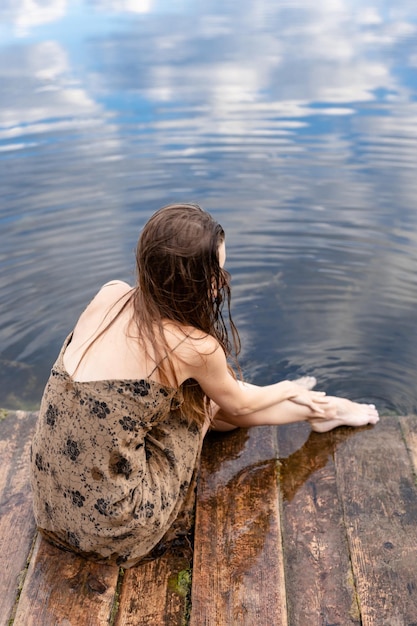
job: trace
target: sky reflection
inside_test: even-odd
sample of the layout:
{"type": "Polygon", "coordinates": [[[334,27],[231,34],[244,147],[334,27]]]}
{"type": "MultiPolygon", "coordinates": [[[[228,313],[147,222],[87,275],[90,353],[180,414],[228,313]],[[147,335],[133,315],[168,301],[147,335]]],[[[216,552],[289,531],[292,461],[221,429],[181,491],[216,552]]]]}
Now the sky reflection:
{"type": "MultiPolygon", "coordinates": [[[[259,381],[304,372],[318,373],[322,383],[353,396],[381,396],[386,407],[402,410],[417,406],[417,344],[414,303],[417,295],[415,274],[417,227],[416,197],[417,61],[416,43],[417,11],[406,1],[375,0],[365,6],[357,0],[278,2],[270,0],[202,3],[159,0],[5,0],[0,9],[0,111],[1,209],[0,286],[4,301],[0,323],[1,360],[8,373],[19,362],[37,369],[32,398],[36,398],[62,338],[99,284],[113,277],[133,280],[133,249],[139,229],[150,214],[164,202],[194,199],[217,215],[228,231],[228,266],[234,274],[235,311],[246,345],[243,362],[252,379],[259,381]]],[[[7,389],[0,390],[0,405],[7,403],[7,389]]]]}

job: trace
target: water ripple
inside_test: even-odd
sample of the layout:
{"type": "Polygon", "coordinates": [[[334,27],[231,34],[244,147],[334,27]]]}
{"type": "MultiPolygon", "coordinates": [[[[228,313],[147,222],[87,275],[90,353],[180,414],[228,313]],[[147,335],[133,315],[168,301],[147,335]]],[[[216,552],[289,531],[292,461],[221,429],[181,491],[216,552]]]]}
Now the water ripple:
{"type": "Polygon", "coordinates": [[[228,268],[233,274],[234,314],[244,341],[242,362],[248,377],[261,383],[313,372],[328,391],[360,399],[375,399],[385,412],[417,412],[417,276],[416,149],[415,11],[406,0],[398,0],[396,12],[386,12],[383,0],[377,0],[372,10],[354,9],[344,0],[337,7],[266,0],[260,8],[249,1],[215,4],[210,16],[196,12],[193,3],[187,1],[168,11],[164,3],[149,4],[140,15],[126,9],[128,3],[83,0],[74,6],[64,2],[27,13],[19,2],[1,9],[0,78],[3,84],[0,105],[0,271],[1,314],[0,323],[0,405],[36,404],[60,343],[98,287],[111,278],[134,280],[133,250],[142,224],[157,207],[172,201],[198,201],[218,218],[227,231],[228,268]]]}

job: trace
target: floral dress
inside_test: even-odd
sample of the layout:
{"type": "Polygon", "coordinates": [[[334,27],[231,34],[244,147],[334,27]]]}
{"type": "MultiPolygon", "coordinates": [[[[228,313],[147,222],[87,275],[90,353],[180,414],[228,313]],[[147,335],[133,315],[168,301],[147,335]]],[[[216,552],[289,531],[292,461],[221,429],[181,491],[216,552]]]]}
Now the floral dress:
{"type": "Polygon", "coordinates": [[[141,380],[103,380],[88,382],[75,382],[64,368],[63,355],[72,335],[65,341],[45,388],[31,451],[31,482],[36,522],[43,535],[57,545],[97,561],[130,567],[186,531],[192,509],[196,477],[202,442],[202,428],[181,413],[182,392],[163,385],[149,378],[141,380]]]}

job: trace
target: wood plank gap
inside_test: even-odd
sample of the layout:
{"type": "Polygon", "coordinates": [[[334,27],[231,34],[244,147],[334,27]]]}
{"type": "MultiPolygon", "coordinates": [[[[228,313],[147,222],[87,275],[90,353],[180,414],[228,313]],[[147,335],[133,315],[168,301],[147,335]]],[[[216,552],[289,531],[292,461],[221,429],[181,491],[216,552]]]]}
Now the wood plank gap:
{"type": "Polygon", "coordinates": [[[413,415],[409,415],[400,418],[400,426],[401,430],[408,453],[410,458],[410,462],[412,467],[416,483],[417,485],[417,416],[413,415]]]}
{"type": "Polygon", "coordinates": [[[152,624],[160,626],[184,626],[187,620],[188,607],[188,598],[191,575],[190,569],[191,565],[190,554],[186,556],[172,549],[160,557],[136,566],[125,571],[121,588],[119,606],[114,624],[118,626],[148,626],[152,624]]]}
{"type": "MultiPolygon", "coordinates": [[[[351,543],[349,539],[348,523],[347,522],[345,512],[345,506],[343,497],[339,487],[339,480],[338,467],[336,461],[336,448],[333,453],[333,460],[336,482],[336,489],[339,503],[342,514],[342,518],[341,522],[343,526],[347,549],[347,556],[350,567],[350,575],[349,580],[352,589],[353,601],[356,607],[358,622],[359,626],[363,626],[360,599],[355,573],[354,564],[352,556],[351,543]]],[[[337,436],[338,432],[337,430],[331,434],[332,437],[337,436]]],[[[346,429],[347,430],[353,430],[351,429],[346,429]]]]}
{"type": "Polygon", "coordinates": [[[114,626],[117,615],[119,608],[119,602],[121,590],[122,585],[125,571],[120,567],[119,571],[113,599],[113,603],[110,612],[109,622],[109,626],[114,626]]]}
{"type": "Polygon", "coordinates": [[[26,568],[28,556],[33,545],[33,539],[36,534],[36,527],[32,509],[32,498],[29,481],[29,457],[31,441],[36,421],[37,414],[17,411],[8,414],[0,423],[0,452],[1,456],[0,473],[0,587],[2,591],[0,599],[0,624],[7,623],[14,610],[22,573],[26,568]]]}
{"type": "Polygon", "coordinates": [[[18,605],[22,591],[26,578],[28,571],[30,563],[35,547],[37,539],[37,532],[35,532],[29,552],[25,566],[22,570],[19,576],[18,585],[14,605],[11,612],[10,617],[8,621],[8,626],[12,626],[14,622],[15,617],[17,610],[18,605]]]}
{"type": "MultiPolygon", "coordinates": [[[[283,583],[282,596],[283,594],[283,606],[285,606],[285,615],[282,616],[282,620],[283,626],[291,626],[290,621],[289,609],[290,603],[289,592],[287,582],[286,557],[284,534],[284,500],[281,487],[279,488],[278,499],[278,507],[279,531],[277,539],[277,543],[279,544],[279,551],[282,556],[281,575],[283,583]]],[[[276,466],[277,476],[280,485],[280,463],[279,458],[277,458],[276,466]]]]}

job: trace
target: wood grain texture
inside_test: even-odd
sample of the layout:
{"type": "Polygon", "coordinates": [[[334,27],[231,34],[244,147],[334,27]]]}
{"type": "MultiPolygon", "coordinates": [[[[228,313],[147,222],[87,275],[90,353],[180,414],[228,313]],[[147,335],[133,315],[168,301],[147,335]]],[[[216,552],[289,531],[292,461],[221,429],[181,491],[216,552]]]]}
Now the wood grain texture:
{"type": "Polygon", "coordinates": [[[227,435],[209,436],[204,444],[197,503],[193,576],[191,626],[252,626],[256,624],[272,624],[276,626],[287,626],[287,618],[279,508],[279,488],[277,478],[277,461],[276,432],[274,428],[265,427],[249,430],[239,430],[227,435]]]}
{"type": "Polygon", "coordinates": [[[361,624],[353,581],[346,534],[343,522],[343,512],[338,494],[335,469],[332,458],[339,441],[353,434],[352,429],[339,429],[333,433],[321,434],[313,433],[305,423],[278,428],[278,440],[281,469],[281,485],[284,499],[282,508],[286,581],[289,612],[289,622],[291,626],[321,626],[325,624],[351,626],[361,624]]]}
{"type": "MultiPolygon", "coordinates": [[[[378,426],[361,429],[340,428],[325,435],[310,434],[308,425],[296,424],[279,428],[267,427],[209,436],[204,445],[198,493],[190,626],[250,626],[254,624],[280,626],[417,626],[417,416],[382,418],[378,426]]],[[[121,578],[117,567],[98,565],[57,549],[38,537],[32,555],[30,551],[35,532],[28,476],[29,446],[37,415],[16,411],[0,422],[0,582],[3,593],[0,602],[0,625],[6,626],[13,612],[20,576],[29,554],[31,559],[15,614],[14,626],[83,626],[184,625],[188,623],[190,563],[189,555],[171,553],[124,573],[121,578]]]]}
{"type": "Polygon", "coordinates": [[[13,626],[103,626],[109,623],[115,598],[119,569],[115,566],[104,566],[87,561],[71,553],[60,550],[38,536],[20,598],[13,626]]]}
{"type": "Polygon", "coordinates": [[[406,444],[414,471],[417,478],[417,416],[406,416],[399,418],[400,425],[405,439],[406,444]]]}
{"type": "Polygon", "coordinates": [[[169,553],[155,560],[130,569],[125,571],[119,602],[119,609],[114,626],[182,626],[186,624],[191,577],[190,560],[169,553]]]}
{"type": "Polygon", "coordinates": [[[409,455],[401,431],[398,418],[384,417],[374,428],[361,433],[360,437],[351,438],[340,445],[335,454],[338,488],[343,502],[344,516],[350,547],[350,551],[363,626],[410,626],[417,623],[417,491],[409,455]]]}
{"type": "Polygon", "coordinates": [[[0,421],[0,575],[0,624],[7,624],[12,612],[21,578],[33,541],[36,530],[32,510],[32,502],[29,484],[29,454],[30,444],[36,420],[36,414],[18,411],[9,413],[5,418],[0,421]]]}

